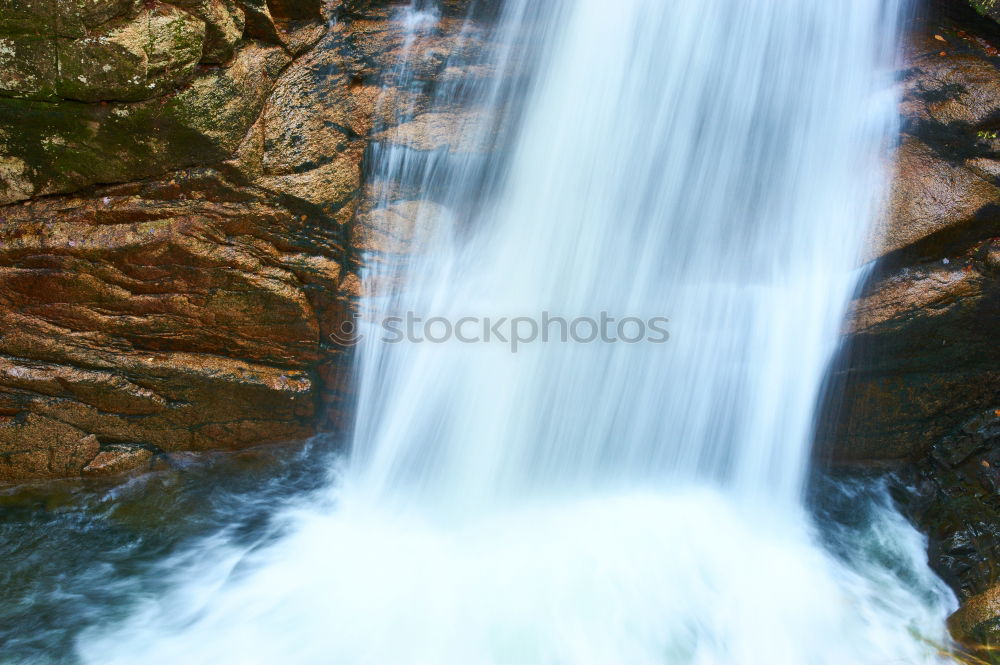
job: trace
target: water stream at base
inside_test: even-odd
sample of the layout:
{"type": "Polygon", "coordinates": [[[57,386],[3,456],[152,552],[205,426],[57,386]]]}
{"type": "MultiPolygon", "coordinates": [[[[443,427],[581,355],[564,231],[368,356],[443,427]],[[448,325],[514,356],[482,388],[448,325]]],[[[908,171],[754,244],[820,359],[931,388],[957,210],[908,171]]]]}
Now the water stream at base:
{"type": "MultiPolygon", "coordinates": [[[[125,623],[91,629],[77,643],[85,663],[607,664],[862,664],[939,662],[951,598],[925,566],[921,540],[889,506],[874,503],[861,530],[819,534],[802,501],[819,387],[859,272],[859,256],[885,184],[884,151],[896,131],[896,100],[890,79],[900,7],[895,0],[784,0],[669,2],[662,0],[507,0],[491,31],[487,78],[458,77],[433,89],[431,111],[477,111],[466,141],[477,146],[504,135],[494,149],[424,153],[389,141],[373,147],[369,177],[376,185],[376,207],[411,210],[414,235],[408,256],[370,256],[359,358],[359,404],[351,458],[326,490],[287,512],[283,536],[258,549],[207,541],[163,566],[174,588],[140,603],[125,623]],[[408,312],[447,320],[561,317],[633,317],[627,336],[656,316],[669,319],[669,340],[523,343],[391,343],[381,340],[380,323],[408,312]],[[420,200],[404,201],[399,181],[418,188],[420,200]]],[[[402,10],[409,46],[441,18],[431,2],[402,10]]],[[[396,80],[420,88],[404,61],[396,80]]]]}

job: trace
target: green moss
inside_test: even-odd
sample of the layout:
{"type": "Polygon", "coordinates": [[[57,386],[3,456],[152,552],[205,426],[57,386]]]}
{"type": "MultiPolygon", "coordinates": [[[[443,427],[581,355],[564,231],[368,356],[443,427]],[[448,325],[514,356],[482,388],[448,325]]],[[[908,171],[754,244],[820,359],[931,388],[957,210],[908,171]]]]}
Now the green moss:
{"type": "MultiPolygon", "coordinates": [[[[0,133],[0,154],[22,161],[31,167],[26,176],[38,194],[72,191],[91,184],[121,182],[155,176],[172,169],[217,162],[230,157],[261,110],[278,71],[289,61],[281,48],[250,48],[238,55],[238,63],[227,69],[213,69],[196,78],[190,86],[177,93],[135,103],[90,104],[72,101],[47,102],[0,98],[0,127],[17,127],[17,132],[0,133]]],[[[24,198],[19,192],[7,191],[0,180],[0,203],[24,198]]]]}
{"type": "Polygon", "coordinates": [[[994,19],[1000,19],[1000,5],[998,5],[998,0],[969,0],[969,4],[978,12],[982,15],[994,19]]]}

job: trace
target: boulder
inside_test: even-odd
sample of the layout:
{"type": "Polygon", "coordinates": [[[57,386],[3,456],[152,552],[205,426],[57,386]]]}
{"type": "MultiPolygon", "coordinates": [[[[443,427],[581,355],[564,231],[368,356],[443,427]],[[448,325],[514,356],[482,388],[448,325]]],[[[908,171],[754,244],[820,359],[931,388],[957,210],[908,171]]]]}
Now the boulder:
{"type": "Polygon", "coordinates": [[[0,35],[20,34],[35,35],[46,35],[73,38],[83,37],[91,30],[112,20],[130,13],[141,4],[135,0],[0,0],[0,35]]]}
{"type": "Polygon", "coordinates": [[[282,48],[251,42],[240,49],[230,66],[208,70],[196,76],[185,88],[165,96],[137,103],[91,104],[68,101],[49,103],[0,97],[0,151],[6,163],[0,174],[0,204],[28,197],[72,191],[95,183],[122,182],[158,175],[175,168],[224,160],[235,151],[263,108],[269,92],[290,59],[282,48]]]}
{"type": "Polygon", "coordinates": [[[228,62],[233,56],[237,44],[243,35],[246,21],[243,9],[236,4],[234,0],[174,0],[174,4],[184,8],[203,22],[205,26],[205,39],[200,61],[209,64],[220,64],[228,62]]]}
{"type": "Polygon", "coordinates": [[[446,141],[444,119],[461,126],[463,115],[424,117],[436,77],[488,77],[487,68],[442,71],[447,48],[481,48],[481,29],[466,25],[454,2],[447,3],[441,22],[422,31],[410,46],[421,54],[419,86],[396,75],[404,33],[386,2],[367,2],[363,20],[341,3],[246,0],[183,0],[147,3],[83,0],[69,25],[50,21],[49,7],[78,0],[39,0],[32,12],[0,13],[0,40],[22,40],[44,56],[71,47],[79,72],[28,82],[11,67],[0,71],[0,204],[0,276],[0,481],[112,473],[147,467],[151,457],[304,438],[344,422],[349,393],[348,344],[337,340],[360,294],[360,252],[388,252],[389,224],[405,218],[426,203],[401,204],[380,219],[361,177],[373,141],[386,143],[394,127],[416,121],[436,149],[446,141]]]}
{"type": "Polygon", "coordinates": [[[340,295],[347,260],[339,232],[314,205],[229,178],[216,171],[195,169],[159,181],[105,188],[85,197],[55,197],[5,210],[0,228],[0,454],[6,455],[6,478],[78,474],[97,453],[40,466],[43,453],[94,434],[102,445],[123,444],[164,451],[239,447],[263,442],[300,439],[315,431],[319,405],[331,400],[319,368],[341,364],[341,352],[324,337],[348,316],[347,296],[340,295]],[[54,437],[51,424],[64,428],[54,437]]]}
{"type": "MultiPolygon", "coordinates": [[[[1000,123],[1000,29],[961,4],[941,1],[928,4],[910,31],[907,67],[900,75],[903,91],[903,130],[888,217],[873,254],[878,258],[854,304],[841,352],[834,362],[829,393],[837,398],[826,403],[817,436],[817,454],[841,466],[891,469],[895,497],[908,516],[928,535],[928,560],[964,604],[949,623],[957,640],[977,649],[986,660],[994,658],[1000,615],[996,590],[1000,580],[1000,385],[1000,347],[997,336],[1000,313],[1000,123]]],[[[990,3],[978,3],[982,11],[992,12],[990,3]]]]}
{"type": "MultiPolygon", "coordinates": [[[[881,234],[879,254],[883,255],[902,249],[936,233],[969,223],[987,206],[1000,204],[1000,190],[978,174],[963,165],[945,160],[924,142],[911,136],[905,136],[896,154],[896,170],[889,212],[891,220],[881,234]]],[[[998,164],[993,160],[988,160],[992,164],[998,164]]]]}
{"type": "Polygon", "coordinates": [[[985,646],[995,647],[1000,646],[1000,586],[992,587],[981,593],[968,599],[959,610],[949,617],[949,627],[952,633],[958,641],[974,648],[985,646]]]}
{"type": "Polygon", "coordinates": [[[152,451],[146,448],[118,445],[113,445],[102,449],[82,470],[82,475],[91,477],[104,476],[111,476],[134,471],[139,471],[149,468],[153,455],[152,451]]]}
{"type": "Polygon", "coordinates": [[[147,8],[134,17],[108,25],[100,32],[83,38],[53,42],[53,47],[58,53],[58,77],[56,81],[56,94],[60,98],[90,102],[106,100],[139,101],[163,94],[191,78],[201,57],[205,39],[205,24],[193,15],[176,7],[160,3],[147,8]]]}
{"type": "Polygon", "coordinates": [[[934,445],[969,418],[997,402],[1000,385],[1000,349],[995,342],[996,321],[1000,321],[1000,184],[993,174],[1000,172],[991,138],[983,138],[983,123],[990,122],[1000,105],[1000,71],[993,56],[992,36],[971,32],[982,21],[972,14],[973,25],[955,23],[951,13],[931,14],[912,34],[907,69],[902,73],[904,134],[899,147],[889,214],[875,253],[880,259],[854,304],[843,349],[833,368],[833,393],[841,398],[827,406],[818,438],[818,451],[840,463],[898,463],[921,460],[934,445]]]}

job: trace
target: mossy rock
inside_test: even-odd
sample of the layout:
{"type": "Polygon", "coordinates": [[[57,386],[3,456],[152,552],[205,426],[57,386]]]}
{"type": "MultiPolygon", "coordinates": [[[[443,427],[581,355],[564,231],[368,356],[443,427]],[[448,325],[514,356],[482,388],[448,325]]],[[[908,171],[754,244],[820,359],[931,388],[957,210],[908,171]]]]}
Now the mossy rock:
{"type": "Polygon", "coordinates": [[[139,101],[163,94],[191,78],[202,54],[206,31],[205,23],[184,10],[161,4],[145,10],[134,18],[117,22],[100,33],[82,39],[62,40],[59,46],[59,75],[57,89],[59,97],[94,102],[105,100],[139,101]]]}
{"type": "Polygon", "coordinates": [[[0,204],[33,196],[70,191],[93,184],[129,181],[157,175],[171,169],[223,160],[231,155],[259,113],[277,77],[291,59],[281,48],[250,43],[241,50],[230,67],[213,69],[196,77],[188,87],[163,97],[135,103],[88,104],[70,101],[47,102],[0,98],[0,172],[0,204]]]}
{"type": "Polygon", "coordinates": [[[91,30],[113,19],[133,13],[140,4],[137,0],[0,0],[0,35],[14,35],[21,34],[38,36],[83,37],[91,30]]]}
{"type": "Polygon", "coordinates": [[[217,64],[226,63],[233,57],[236,45],[242,37],[246,23],[244,12],[233,0],[175,0],[174,4],[187,10],[205,23],[205,38],[201,59],[202,63],[217,64]]]}
{"type": "Polygon", "coordinates": [[[58,72],[57,49],[57,42],[55,38],[30,35],[0,35],[0,96],[30,99],[54,99],[56,95],[56,81],[58,72]]]}
{"type": "Polygon", "coordinates": [[[1000,20],[1000,0],[968,0],[969,4],[981,14],[999,22],[1000,20]]]}

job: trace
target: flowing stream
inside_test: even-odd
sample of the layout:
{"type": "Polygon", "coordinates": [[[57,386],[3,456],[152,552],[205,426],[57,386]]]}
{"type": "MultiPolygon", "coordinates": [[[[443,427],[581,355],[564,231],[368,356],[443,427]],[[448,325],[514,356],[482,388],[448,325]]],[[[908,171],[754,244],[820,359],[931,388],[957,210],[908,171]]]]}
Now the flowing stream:
{"type": "MultiPolygon", "coordinates": [[[[462,145],[428,153],[388,140],[373,147],[369,160],[377,210],[404,212],[411,232],[406,253],[370,255],[360,325],[357,419],[351,455],[323,489],[286,511],[281,536],[253,550],[212,538],[163,566],[171,587],[134,605],[127,620],[89,629],[75,645],[85,663],[403,664],[910,664],[939,662],[953,600],[925,566],[922,539],[883,501],[867,501],[862,527],[821,528],[804,504],[813,421],[824,371],[835,349],[847,302],[860,276],[863,245],[879,210],[887,175],[884,155],[897,130],[893,73],[901,7],[899,0],[507,0],[489,28],[491,48],[449,66],[491,69],[490,77],[459,77],[422,90],[434,100],[429,111],[464,114],[462,145]],[[425,341],[386,341],[386,320],[409,313],[439,320],[418,330],[425,341]],[[483,320],[504,320],[499,336],[483,341],[483,320]],[[464,318],[466,342],[454,334],[464,318]]],[[[400,10],[411,46],[441,19],[433,2],[400,10]]],[[[404,62],[395,79],[417,90],[423,85],[404,62]]]]}

